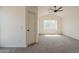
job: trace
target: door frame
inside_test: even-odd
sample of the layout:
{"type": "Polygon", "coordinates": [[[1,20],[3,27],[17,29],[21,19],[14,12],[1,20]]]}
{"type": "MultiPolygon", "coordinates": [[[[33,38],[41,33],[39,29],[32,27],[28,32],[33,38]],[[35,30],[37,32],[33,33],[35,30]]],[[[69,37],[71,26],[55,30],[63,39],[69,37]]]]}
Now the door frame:
{"type": "MultiPolygon", "coordinates": [[[[29,25],[28,24],[28,17],[29,7],[34,7],[32,6],[29,6],[25,7],[25,22],[26,26],[25,24],[26,34],[26,47],[30,46],[29,45],[28,42],[29,38],[27,30],[29,25]]],[[[36,20],[36,24],[37,26],[35,26],[37,32],[36,33],[36,43],[38,43],[38,35],[39,37],[38,31],[38,14],[36,10],[36,18],[37,16],[36,20]]],[[[38,10],[38,9],[37,8],[37,10],[38,10]]],[[[31,12],[31,11],[30,10],[30,12],[31,12]]]]}

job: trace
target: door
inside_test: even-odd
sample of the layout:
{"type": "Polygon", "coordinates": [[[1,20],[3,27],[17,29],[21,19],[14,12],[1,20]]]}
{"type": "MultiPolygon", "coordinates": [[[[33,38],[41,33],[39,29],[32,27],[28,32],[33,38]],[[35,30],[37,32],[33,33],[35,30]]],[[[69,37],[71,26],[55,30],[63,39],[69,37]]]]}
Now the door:
{"type": "Polygon", "coordinates": [[[27,31],[28,35],[27,33],[28,39],[28,45],[34,44],[36,42],[35,35],[35,13],[31,12],[33,11],[28,11],[28,26],[27,31]]]}

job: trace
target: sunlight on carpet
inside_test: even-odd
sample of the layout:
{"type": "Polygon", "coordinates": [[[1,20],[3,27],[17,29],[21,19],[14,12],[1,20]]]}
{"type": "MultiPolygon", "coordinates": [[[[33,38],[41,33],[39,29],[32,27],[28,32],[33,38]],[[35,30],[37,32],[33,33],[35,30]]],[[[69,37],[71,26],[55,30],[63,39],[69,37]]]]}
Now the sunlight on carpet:
{"type": "Polygon", "coordinates": [[[61,35],[43,35],[46,37],[61,37],[61,35]]]}

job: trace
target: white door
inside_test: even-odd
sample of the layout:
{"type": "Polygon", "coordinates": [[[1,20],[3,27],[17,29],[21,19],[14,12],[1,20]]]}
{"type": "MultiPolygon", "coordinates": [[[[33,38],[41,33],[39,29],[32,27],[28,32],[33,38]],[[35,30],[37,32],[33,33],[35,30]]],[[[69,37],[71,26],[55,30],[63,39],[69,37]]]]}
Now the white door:
{"type": "Polygon", "coordinates": [[[28,26],[27,31],[28,41],[28,45],[34,44],[36,42],[35,35],[35,13],[34,13],[30,11],[28,11],[28,26]]]}

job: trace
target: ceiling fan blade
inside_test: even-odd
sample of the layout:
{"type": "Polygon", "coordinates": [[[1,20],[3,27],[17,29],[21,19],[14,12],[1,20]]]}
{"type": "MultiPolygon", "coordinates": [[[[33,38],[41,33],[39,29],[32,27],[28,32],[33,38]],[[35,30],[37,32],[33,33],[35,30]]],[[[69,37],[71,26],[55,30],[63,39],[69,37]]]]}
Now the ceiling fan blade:
{"type": "Polygon", "coordinates": [[[64,11],[62,10],[57,10],[60,11],[64,11]]]}
{"type": "Polygon", "coordinates": [[[53,12],[53,8],[51,11],[51,9],[48,10],[50,14],[51,13],[53,12]]]}
{"type": "Polygon", "coordinates": [[[58,10],[58,12],[64,11],[62,10],[58,10]]]}
{"type": "Polygon", "coordinates": [[[55,10],[53,9],[48,9],[49,13],[53,12],[55,10]]]}
{"type": "Polygon", "coordinates": [[[56,10],[59,10],[63,7],[60,7],[56,10]]]}
{"type": "Polygon", "coordinates": [[[56,6],[54,6],[54,7],[56,11],[56,6]]]}
{"type": "Polygon", "coordinates": [[[50,10],[55,10],[51,8],[50,8],[50,10]]]}
{"type": "Polygon", "coordinates": [[[55,10],[51,7],[50,6],[48,10],[55,10]]]}

